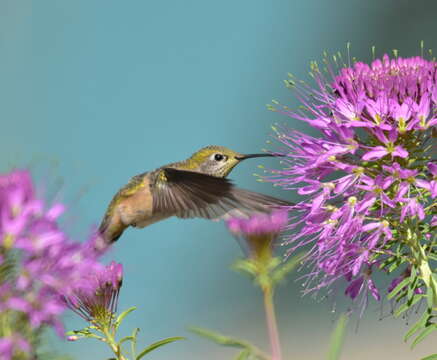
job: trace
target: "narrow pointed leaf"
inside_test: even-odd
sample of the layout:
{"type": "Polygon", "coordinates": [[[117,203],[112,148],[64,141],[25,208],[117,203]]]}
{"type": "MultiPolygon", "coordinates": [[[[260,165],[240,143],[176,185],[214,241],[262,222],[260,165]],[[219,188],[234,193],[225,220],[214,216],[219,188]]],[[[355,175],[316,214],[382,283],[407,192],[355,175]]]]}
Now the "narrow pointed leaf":
{"type": "Polygon", "coordinates": [[[431,309],[433,308],[434,304],[434,302],[436,295],[432,286],[429,286],[427,290],[427,298],[428,308],[431,309]]]}
{"type": "Polygon", "coordinates": [[[122,312],[117,318],[114,324],[115,329],[117,330],[120,325],[126,316],[133,311],[136,310],[136,307],[134,306],[122,312]]]}
{"type": "Polygon", "coordinates": [[[437,329],[436,324],[432,324],[428,326],[416,337],[411,346],[412,349],[426,337],[434,331],[437,329]]]}
{"type": "Polygon", "coordinates": [[[246,349],[248,349],[252,346],[244,341],[220,334],[220,333],[205,329],[196,327],[192,327],[188,329],[200,336],[207,338],[221,345],[246,349]]]}
{"type": "Polygon", "coordinates": [[[139,360],[145,356],[145,355],[158,348],[165,345],[178,340],[182,340],[186,338],[183,337],[173,337],[165,339],[156,342],[152,344],[146,348],[141,351],[139,355],[134,359],[139,360]]]}
{"type": "Polygon", "coordinates": [[[412,271],[410,278],[411,279],[407,292],[407,299],[410,303],[414,295],[414,291],[418,280],[418,278],[416,275],[415,267],[413,267],[411,271],[412,271]],[[413,274],[414,272],[414,276],[413,278],[413,274]]]}
{"type": "Polygon", "coordinates": [[[249,360],[250,355],[250,351],[246,349],[245,349],[236,356],[235,360],[249,360]]]}
{"type": "Polygon", "coordinates": [[[346,314],[342,314],[338,320],[335,328],[331,335],[331,338],[328,359],[331,360],[338,360],[340,356],[345,335],[346,331],[347,323],[349,318],[346,314]]]}
{"type": "Polygon", "coordinates": [[[242,259],[237,259],[231,267],[234,271],[245,273],[246,273],[253,276],[257,274],[257,268],[255,264],[250,260],[242,259]]]}
{"type": "Polygon", "coordinates": [[[404,337],[404,341],[408,341],[409,338],[421,328],[425,326],[428,320],[429,316],[430,316],[428,311],[425,311],[425,312],[421,317],[410,329],[405,335],[404,337]]]}
{"type": "Polygon", "coordinates": [[[433,260],[437,260],[437,255],[430,253],[426,255],[429,256],[427,257],[433,260]]]}
{"type": "Polygon", "coordinates": [[[394,297],[406,286],[407,286],[410,281],[410,278],[406,278],[400,282],[388,295],[387,297],[388,299],[392,299],[394,297]]]}
{"type": "Polygon", "coordinates": [[[403,304],[395,311],[394,316],[396,317],[400,316],[403,312],[407,310],[413,306],[420,300],[424,297],[424,295],[418,294],[417,294],[412,297],[411,302],[410,301],[406,302],[403,304]]]}
{"type": "Polygon", "coordinates": [[[127,341],[131,341],[135,339],[134,338],[133,336],[126,336],[122,338],[118,343],[118,345],[120,345],[127,341]]]}
{"type": "Polygon", "coordinates": [[[132,338],[133,338],[131,342],[131,350],[132,358],[135,358],[136,356],[136,349],[137,339],[137,335],[140,330],[139,328],[135,328],[132,333],[132,338]]]}
{"type": "Polygon", "coordinates": [[[437,360],[437,354],[432,354],[434,355],[431,355],[421,359],[422,360],[437,360]]]}
{"type": "Polygon", "coordinates": [[[266,354],[260,349],[248,342],[243,340],[233,338],[210,330],[197,327],[190,327],[188,330],[198,335],[206,338],[215,342],[220,345],[242,349],[239,355],[245,354],[246,351],[249,355],[249,359],[269,360],[270,356],[266,354]]]}
{"type": "Polygon", "coordinates": [[[300,264],[303,258],[305,257],[306,253],[300,253],[290,259],[281,266],[276,269],[272,274],[272,280],[275,284],[281,281],[300,264]]]}

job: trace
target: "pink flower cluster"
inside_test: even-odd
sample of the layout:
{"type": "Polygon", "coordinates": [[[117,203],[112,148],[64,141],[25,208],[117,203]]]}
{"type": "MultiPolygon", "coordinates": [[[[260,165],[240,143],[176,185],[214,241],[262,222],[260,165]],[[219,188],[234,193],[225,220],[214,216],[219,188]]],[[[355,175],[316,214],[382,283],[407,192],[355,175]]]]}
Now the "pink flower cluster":
{"type": "MultiPolygon", "coordinates": [[[[0,279],[0,314],[3,326],[13,329],[17,318],[26,319],[27,333],[47,325],[55,328],[61,337],[63,334],[63,327],[59,317],[66,307],[59,294],[70,295],[73,291],[73,285],[78,283],[86,276],[102,269],[91,243],[79,243],[71,241],[63,231],[58,228],[57,219],[64,210],[63,204],[55,204],[47,208],[42,200],[36,196],[29,172],[17,170],[0,176],[0,268],[7,274],[7,268],[11,263],[15,268],[15,274],[0,279]]],[[[0,338],[0,348],[5,348],[4,353],[13,355],[15,350],[29,351],[30,347],[27,339],[23,338],[23,334],[13,334],[0,338]]]]}

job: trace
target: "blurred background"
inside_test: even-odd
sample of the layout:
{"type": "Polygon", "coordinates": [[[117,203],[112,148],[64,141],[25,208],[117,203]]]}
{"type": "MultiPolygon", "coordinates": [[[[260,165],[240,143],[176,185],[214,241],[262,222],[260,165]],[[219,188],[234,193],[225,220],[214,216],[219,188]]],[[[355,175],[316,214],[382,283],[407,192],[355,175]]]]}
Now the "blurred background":
{"type": "MultiPolygon", "coordinates": [[[[272,134],[270,127],[274,122],[285,122],[296,128],[307,129],[301,123],[268,111],[265,104],[275,99],[292,106],[298,104],[282,83],[289,71],[308,81],[309,60],[320,59],[323,51],[346,51],[346,43],[351,42],[351,55],[366,61],[371,59],[371,47],[376,46],[377,56],[398,48],[402,57],[420,54],[420,41],[437,51],[436,21],[437,5],[436,1],[410,0],[361,1],[355,0],[275,0],[207,1],[87,0],[61,1],[1,0],[0,5],[0,74],[1,170],[15,166],[26,166],[34,169],[40,188],[69,204],[69,211],[64,217],[65,228],[75,238],[83,240],[100,219],[114,193],[134,175],[187,157],[197,149],[209,144],[224,145],[241,152],[257,152],[264,148],[274,149],[274,145],[265,144],[272,134]]],[[[229,266],[240,253],[240,249],[221,222],[170,219],[141,230],[127,230],[108,257],[124,264],[125,278],[120,300],[120,310],[135,305],[139,309],[124,322],[125,332],[136,326],[141,328],[140,341],[144,345],[168,336],[186,335],[189,340],[171,344],[151,354],[150,359],[222,360],[232,358],[234,351],[218,347],[187,332],[189,324],[206,327],[253,341],[268,351],[261,296],[246,278],[229,270],[229,266]]],[[[300,296],[298,284],[292,279],[277,293],[277,310],[286,359],[325,359],[329,334],[337,315],[331,312],[331,303],[300,296]]],[[[435,351],[435,334],[412,351],[401,339],[407,330],[406,320],[380,319],[380,304],[371,303],[363,320],[350,322],[342,359],[418,359],[435,351]]],[[[231,177],[239,186],[292,200],[295,195],[256,181],[257,165],[280,167],[275,159],[249,160],[234,170],[231,177]]],[[[102,359],[110,356],[104,345],[88,340],[69,344],[53,335],[49,341],[51,346],[78,359],[102,359]]],[[[64,317],[67,329],[80,329],[85,323],[69,313],[64,317]]]]}

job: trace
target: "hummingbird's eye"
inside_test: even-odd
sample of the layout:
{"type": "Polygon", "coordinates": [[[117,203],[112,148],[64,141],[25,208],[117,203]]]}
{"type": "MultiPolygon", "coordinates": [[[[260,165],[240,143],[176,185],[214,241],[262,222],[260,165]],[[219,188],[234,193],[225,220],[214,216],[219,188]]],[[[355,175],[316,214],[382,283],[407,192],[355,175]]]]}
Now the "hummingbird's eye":
{"type": "Polygon", "coordinates": [[[215,154],[214,156],[214,160],[217,161],[221,161],[226,158],[225,157],[225,156],[221,154],[215,154]]]}

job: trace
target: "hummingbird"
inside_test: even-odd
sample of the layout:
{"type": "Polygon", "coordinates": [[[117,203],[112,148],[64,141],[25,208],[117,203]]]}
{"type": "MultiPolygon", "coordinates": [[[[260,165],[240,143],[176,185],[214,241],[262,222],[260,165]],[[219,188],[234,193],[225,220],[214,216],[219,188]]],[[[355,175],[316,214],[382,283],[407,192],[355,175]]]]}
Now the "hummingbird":
{"type": "Polygon", "coordinates": [[[176,216],[183,219],[196,217],[210,219],[218,219],[233,216],[247,217],[256,212],[264,213],[269,212],[276,207],[291,205],[289,202],[255,192],[237,188],[226,177],[240,161],[252,158],[274,156],[268,153],[256,154],[241,154],[222,146],[215,146],[211,145],[200,149],[187,159],[182,161],[168,164],[151,171],[142,173],[131,178],[129,182],[116,193],[109,205],[99,228],[99,234],[103,239],[105,244],[109,245],[119,239],[125,229],[129,227],[142,228],[170,217],[176,216]]]}

